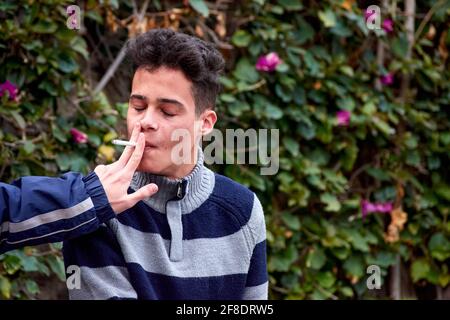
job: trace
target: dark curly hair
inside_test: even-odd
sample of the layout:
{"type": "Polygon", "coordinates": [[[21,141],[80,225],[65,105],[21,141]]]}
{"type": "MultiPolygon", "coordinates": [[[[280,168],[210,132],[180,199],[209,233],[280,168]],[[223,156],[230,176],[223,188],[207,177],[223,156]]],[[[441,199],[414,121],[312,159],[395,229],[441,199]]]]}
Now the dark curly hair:
{"type": "Polygon", "coordinates": [[[139,68],[143,67],[150,71],[154,70],[160,67],[166,67],[181,70],[188,79],[193,83],[192,90],[193,95],[196,106],[196,114],[198,115],[208,108],[214,109],[217,95],[220,93],[221,87],[219,78],[224,68],[225,63],[221,54],[212,44],[195,37],[168,29],[154,29],[128,41],[127,46],[127,54],[133,64],[134,73],[139,68]]]}

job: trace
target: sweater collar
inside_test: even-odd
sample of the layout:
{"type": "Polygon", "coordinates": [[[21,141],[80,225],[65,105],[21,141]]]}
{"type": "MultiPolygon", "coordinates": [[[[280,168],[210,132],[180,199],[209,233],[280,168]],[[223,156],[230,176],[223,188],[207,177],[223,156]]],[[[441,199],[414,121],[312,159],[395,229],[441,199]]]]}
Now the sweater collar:
{"type": "Polygon", "coordinates": [[[180,179],[170,179],[164,176],[138,171],[134,174],[131,184],[132,189],[137,190],[143,186],[154,182],[158,187],[158,192],[151,197],[143,201],[155,210],[165,214],[166,210],[166,205],[168,201],[180,201],[180,204],[182,213],[190,213],[201,205],[210,195],[214,186],[214,173],[204,166],[204,157],[202,149],[198,146],[197,162],[192,171],[186,176],[180,179]]]}

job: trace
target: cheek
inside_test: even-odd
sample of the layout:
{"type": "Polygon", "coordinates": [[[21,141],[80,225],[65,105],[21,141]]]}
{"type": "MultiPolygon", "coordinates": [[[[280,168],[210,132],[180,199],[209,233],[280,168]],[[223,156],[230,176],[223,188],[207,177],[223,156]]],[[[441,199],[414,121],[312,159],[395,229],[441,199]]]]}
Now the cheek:
{"type": "Polygon", "coordinates": [[[127,130],[128,138],[131,138],[131,136],[134,126],[139,119],[136,116],[130,115],[130,112],[128,112],[127,117],[127,130]]]}
{"type": "Polygon", "coordinates": [[[131,123],[128,119],[127,122],[127,131],[128,139],[132,138],[131,137],[133,125],[133,123],[131,123]]]}
{"type": "Polygon", "coordinates": [[[189,144],[192,144],[194,137],[195,132],[194,127],[194,123],[191,121],[185,119],[180,121],[165,128],[165,135],[167,143],[166,145],[172,147],[180,143],[180,139],[185,139],[184,135],[187,134],[186,138],[189,139],[189,144]],[[193,124],[190,126],[186,126],[186,124],[190,124],[189,123],[193,124]],[[172,133],[174,133],[174,139],[172,139],[172,133]],[[179,137],[182,136],[182,138],[179,137]]]}

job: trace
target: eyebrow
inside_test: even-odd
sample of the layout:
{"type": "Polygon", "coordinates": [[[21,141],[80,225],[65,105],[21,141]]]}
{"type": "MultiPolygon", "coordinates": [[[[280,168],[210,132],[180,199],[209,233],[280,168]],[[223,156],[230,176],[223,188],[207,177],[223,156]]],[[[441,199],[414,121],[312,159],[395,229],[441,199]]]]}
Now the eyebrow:
{"type": "MultiPolygon", "coordinates": [[[[172,104],[180,108],[185,108],[184,104],[178,101],[178,100],[167,98],[157,98],[157,102],[160,103],[165,103],[172,104]]],[[[131,100],[134,99],[140,100],[146,102],[144,103],[148,103],[148,98],[145,96],[137,94],[131,94],[129,99],[131,100]]]]}

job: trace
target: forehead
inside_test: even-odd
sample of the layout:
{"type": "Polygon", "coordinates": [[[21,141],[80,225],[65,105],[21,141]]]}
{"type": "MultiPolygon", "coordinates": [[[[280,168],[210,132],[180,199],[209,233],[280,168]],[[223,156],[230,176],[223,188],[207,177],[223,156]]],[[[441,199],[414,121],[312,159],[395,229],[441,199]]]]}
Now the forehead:
{"type": "Polygon", "coordinates": [[[160,67],[160,68],[150,71],[146,69],[142,68],[137,69],[134,75],[132,83],[132,94],[139,94],[147,97],[151,100],[162,98],[167,98],[179,100],[179,101],[188,106],[194,106],[194,100],[192,94],[192,82],[188,79],[185,76],[181,71],[164,67],[160,67]]]}

